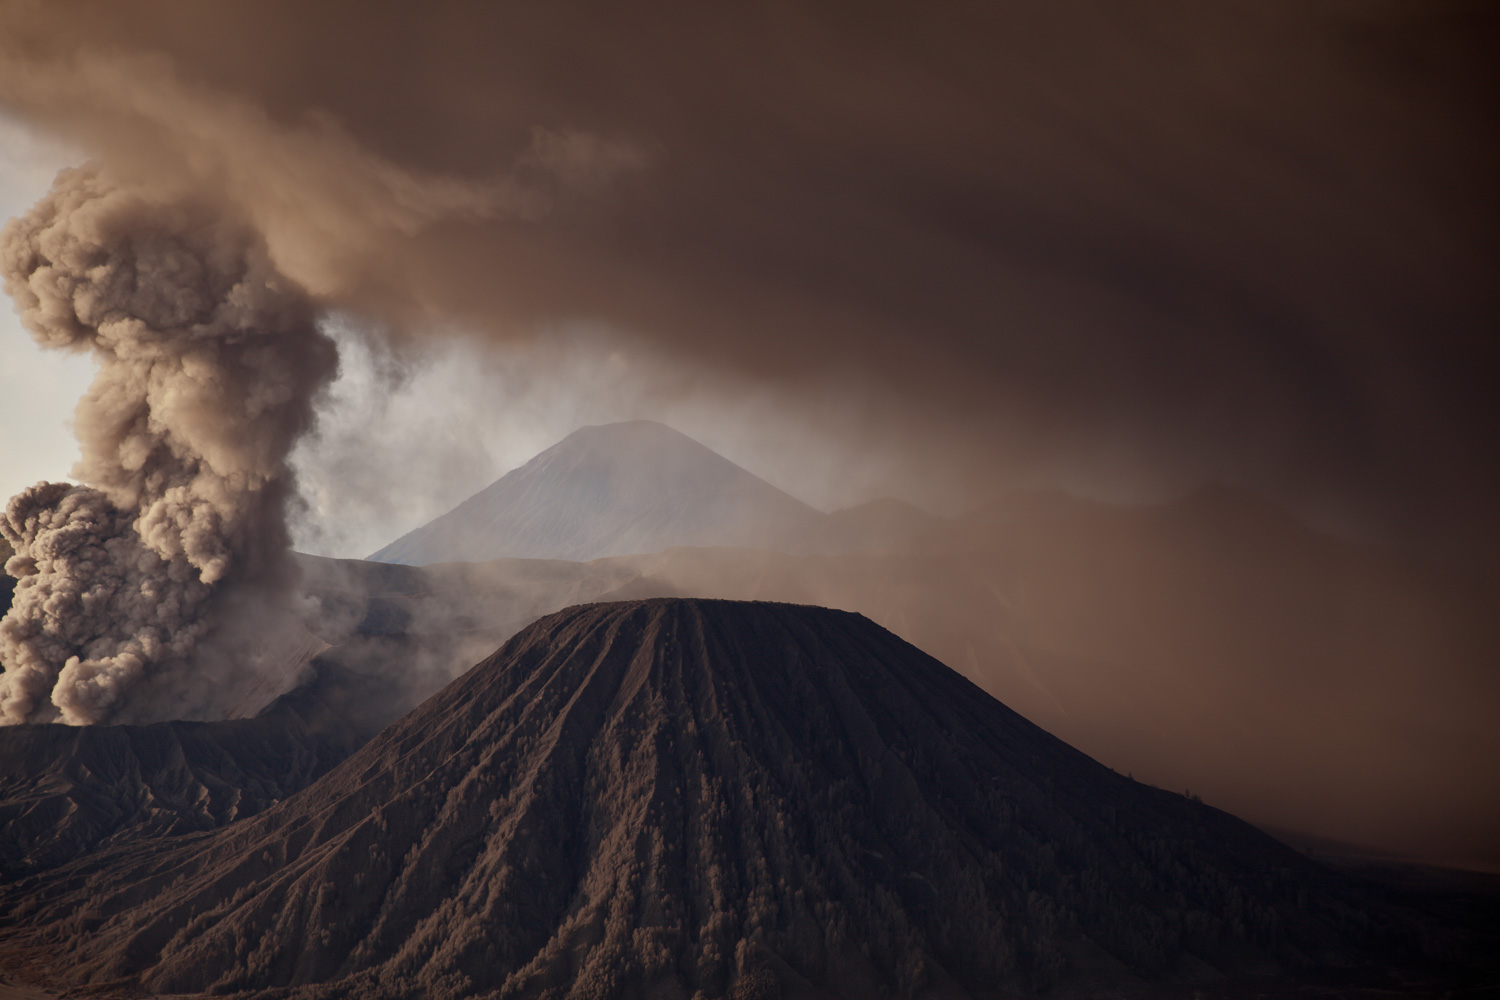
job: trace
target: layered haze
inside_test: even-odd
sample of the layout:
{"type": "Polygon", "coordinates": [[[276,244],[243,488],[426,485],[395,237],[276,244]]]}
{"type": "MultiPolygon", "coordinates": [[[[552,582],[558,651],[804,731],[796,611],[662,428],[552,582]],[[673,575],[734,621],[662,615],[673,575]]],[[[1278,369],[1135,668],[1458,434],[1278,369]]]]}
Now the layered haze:
{"type": "Polygon", "coordinates": [[[1494,421],[1495,242],[1492,5],[1456,2],[946,4],[915,17],[904,8],[830,3],[704,9],[665,3],[643,12],[584,6],[521,11],[455,1],[416,10],[399,5],[145,2],[7,6],[4,98],[21,115],[143,175],[188,178],[255,220],[279,269],[321,297],[380,319],[397,342],[455,325],[485,340],[526,337],[559,320],[587,320],[625,331],[700,378],[775,385],[789,413],[860,412],[838,443],[893,455],[883,490],[914,482],[976,502],[1018,479],[1107,490],[1214,479],[1247,484],[1344,527],[1488,563],[1495,550],[1496,455],[1482,429],[1494,421]]]}

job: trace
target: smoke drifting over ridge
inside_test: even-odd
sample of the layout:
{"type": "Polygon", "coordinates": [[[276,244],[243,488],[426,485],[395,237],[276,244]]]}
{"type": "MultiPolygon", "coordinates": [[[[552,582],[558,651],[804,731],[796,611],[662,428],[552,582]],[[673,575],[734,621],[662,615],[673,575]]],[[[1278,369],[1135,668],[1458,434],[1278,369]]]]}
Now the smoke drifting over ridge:
{"type": "Polygon", "coordinates": [[[0,247],[6,289],[26,325],[45,348],[92,351],[100,371],[75,416],[83,456],[75,474],[88,485],[40,484],[12,499],[0,529],[16,551],[5,568],[20,579],[11,611],[0,622],[0,712],[5,723],[52,720],[79,723],[138,718],[143,711],[180,717],[209,709],[193,697],[219,699],[243,694],[244,681],[277,664],[257,663],[264,650],[199,647],[229,606],[240,616],[286,608],[293,575],[284,521],[291,490],[286,455],[312,419],[312,395],[337,369],[333,344],[317,329],[310,297],[274,270],[258,234],[215,207],[120,184],[98,168],[64,171],[41,204],[6,227],[0,247]],[[132,707],[132,691],[150,674],[158,680],[190,672],[201,674],[190,682],[173,677],[174,698],[132,707]]]}
{"type": "Polygon", "coordinates": [[[608,322],[696,365],[781,386],[791,398],[848,395],[870,412],[868,441],[896,454],[906,478],[946,479],[982,499],[1015,472],[1111,463],[1148,478],[1227,480],[1340,513],[1391,536],[1470,553],[1500,551],[1492,505],[1500,464],[1483,428],[1495,422],[1495,250],[1494,5],[1462,2],[1193,2],[945,4],[923,10],[841,2],[518,8],[485,4],[139,0],[7,6],[1,30],[0,100],[139,174],[187,176],[253,219],[280,270],[320,296],[414,334],[443,322],[502,339],[569,318],[608,322]]]}
{"type": "Polygon", "coordinates": [[[136,1],[11,7],[3,96],[20,112],[144,173],[188,174],[255,220],[281,270],[318,294],[416,333],[440,319],[501,339],[567,318],[609,322],[695,364],[780,385],[790,397],[846,394],[871,411],[868,440],[897,454],[908,478],[946,478],[980,499],[1014,472],[1112,461],[1144,476],[1230,480],[1453,552],[1500,551],[1491,505],[1500,467],[1484,428],[1495,420],[1495,272],[1494,5],[1462,2],[1191,2],[943,4],[915,16],[907,7],[836,2],[519,8],[458,1],[428,4],[136,1]]]}

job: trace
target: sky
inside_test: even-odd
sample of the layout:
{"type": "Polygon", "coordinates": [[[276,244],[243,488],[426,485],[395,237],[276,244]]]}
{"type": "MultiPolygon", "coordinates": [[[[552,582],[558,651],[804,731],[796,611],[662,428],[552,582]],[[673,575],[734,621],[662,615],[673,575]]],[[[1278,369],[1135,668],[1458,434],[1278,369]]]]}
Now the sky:
{"type": "MultiPolygon", "coordinates": [[[[700,380],[690,366],[675,365],[619,331],[575,323],[499,353],[472,337],[438,338],[413,355],[397,359],[383,354],[359,334],[360,317],[332,314],[324,323],[340,347],[340,373],[319,404],[319,423],[293,455],[302,499],[292,528],[298,550],[336,557],[360,558],[448,509],[581,426],[644,418],[667,422],[821,509],[834,510],[896,492],[950,514],[951,500],[891,476],[890,461],[847,444],[858,437],[859,412],[802,404],[789,414],[788,401],[749,381],[726,397],[719,376],[700,380]],[[815,464],[799,457],[812,447],[822,458],[815,464]]],[[[7,498],[40,481],[70,481],[80,451],[72,429],[73,410],[97,370],[88,355],[42,350],[8,307],[0,315],[0,494],[7,498]]],[[[21,215],[46,191],[57,170],[87,161],[86,153],[53,142],[15,120],[0,119],[0,219],[21,215]]]]}
{"type": "MultiPolygon", "coordinates": [[[[340,345],[341,371],[319,406],[320,422],[295,455],[302,498],[293,533],[299,551],[358,558],[436,516],[581,426],[640,418],[663,419],[789,490],[830,511],[897,490],[939,508],[944,500],[890,480],[881,458],[839,447],[838,435],[850,436],[858,415],[824,411],[787,416],[784,403],[748,381],[729,398],[715,388],[703,391],[690,368],[651,354],[646,345],[596,323],[563,325],[506,352],[494,352],[473,336],[437,337],[410,356],[394,358],[371,347],[358,316],[334,314],[324,322],[340,345]],[[821,437],[822,463],[785,460],[821,437]]],[[[8,307],[0,315],[0,494],[7,498],[40,481],[70,480],[80,452],[72,428],[73,410],[97,370],[88,355],[42,350],[8,307]]],[[[13,117],[0,116],[0,221],[22,215],[45,194],[58,170],[89,162],[89,154],[13,117]]]]}
{"type": "MultiPolygon", "coordinates": [[[[645,418],[669,423],[819,509],[834,510],[893,495],[943,514],[960,514],[985,497],[950,493],[905,475],[900,462],[863,438],[870,405],[859,398],[804,396],[752,379],[727,380],[724,373],[669,356],[641,338],[600,322],[564,322],[497,352],[480,336],[454,329],[396,357],[370,339],[368,318],[332,312],[323,323],[340,347],[340,372],[319,403],[319,422],[293,455],[302,500],[292,526],[298,550],[337,557],[359,558],[437,516],[581,426],[645,418]]],[[[80,452],[72,430],[73,409],[97,370],[89,356],[40,349],[11,308],[0,313],[0,428],[0,494],[7,498],[40,481],[70,481],[80,452]]],[[[0,116],[0,219],[22,216],[48,189],[57,171],[89,162],[89,152],[14,118],[0,116]]],[[[1145,481],[1120,468],[1101,476],[1094,468],[1054,469],[1039,483],[1113,501],[1133,502],[1166,498],[1188,489],[1188,481],[1145,481]]],[[[1033,485],[1018,474],[1015,486],[1033,485]]]]}
{"type": "MultiPolygon", "coordinates": [[[[0,429],[0,491],[6,498],[38,481],[66,479],[79,455],[70,424],[73,407],[93,375],[88,358],[39,350],[10,308],[0,309],[0,429]]],[[[82,154],[47,140],[15,119],[0,116],[0,218],[8,219],[25,211],[47,190],[56,171],[82,154]]]]}
{"type": "MultiPolygon", "coordinates": [[[[419,11],[399,4],[140,3],[7,6],[5,102],[15,115],[128,171],[226,201],[263,231],[277,265],[328,308],[353,317],[386,371],[451,371],[462,337],[506,348],[568,339],[583,370],[626,359],[633,377],[610,382],[631,405],[559,404],[613,417],[682,415],[684,398],[763,400],[768,439],[732,457],[822,506],[886,492],[956,510],[1019,484],[1066,484],[1101,495],[1159,496],[1203,480],[1243,485],[1349,532],[1485,565],[1500,548],[1492,501],[1500,477],[1493,443],[1496,293],[1493,5],[1467,2],[1089,3],[950,6],[915,17],[899,7],[772,3],[714,11],[667,3],[639,16],[603,7],[517,11],[455,1],[419,11]],[[826,472],[849,455],[864,456],[849,474],[826,472]]],[[[488,443],[491,475],[565,426],[488,443]]]]}

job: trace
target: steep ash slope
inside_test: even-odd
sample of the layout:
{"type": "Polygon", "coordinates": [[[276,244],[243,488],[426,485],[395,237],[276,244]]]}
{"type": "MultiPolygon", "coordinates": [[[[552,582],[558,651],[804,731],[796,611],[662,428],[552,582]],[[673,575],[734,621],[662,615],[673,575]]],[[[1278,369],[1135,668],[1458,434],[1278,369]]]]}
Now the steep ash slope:
{"type": "Polygon", "coordinates": [[[445,514],[397,539],[369,557],[373,561],[416,565],[513,557],[579,560],[653,551],[680,545],[765,545],[785,539],[827,516],[787,494],[676,430],[655,422],[641,420],[580,429],[445,514]]]}
{"type": "Polygon", "coordinates": [[[260,990],[314,996],[693,996],[990,996],[1006,989],[1140,986],[1141,982],[1359,958],[1357,944],[1398,929],[1343,903],[1339,883],[1310,862],[1228,814],[1118,776],[1027,722],[939,663],[858,615],[800,606],[664,599],[577,607],[541,620],[302,793],[249,821],[166,848],[121,847],[0,892],[0,942],[14,969],[50,983],[118,982],[158,992],[260,990]]]}

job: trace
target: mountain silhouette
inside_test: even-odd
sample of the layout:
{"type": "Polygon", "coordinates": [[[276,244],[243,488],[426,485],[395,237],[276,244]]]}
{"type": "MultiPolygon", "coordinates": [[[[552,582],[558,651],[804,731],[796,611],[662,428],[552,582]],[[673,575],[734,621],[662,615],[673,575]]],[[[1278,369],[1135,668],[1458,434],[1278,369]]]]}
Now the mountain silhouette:
{"type": "Polygon", "coordinates": [[[757,546],[788,539],[825,516],[683,434],[657,422],[640,420],[581,428],[445,514],[397,539],[369,557],[373,561],[416,565],[520,557],[586,561],[605,556],[658,551],[673,546],[712,545],[757,546]]]}
{"type": "Polygon", "coordinates": [[[1225,975],[1308,974],[1336,964],[1347,977],[1373,954],[1386,963],[1418,940],[1396,912],[1368,903],[1335,876],[1231,815],[1116,774],[1029,723],[926,654],[856,614],[802,606],[660,598],[575,607],[541,619],[301,793],[224,830],[107,849],[0,891],[0,955],[34,981],[175,993],[254,991],[297,997],[875,997],[989,997],[1048,988],[1056,996],[1204,983],[1225,975]]]}

